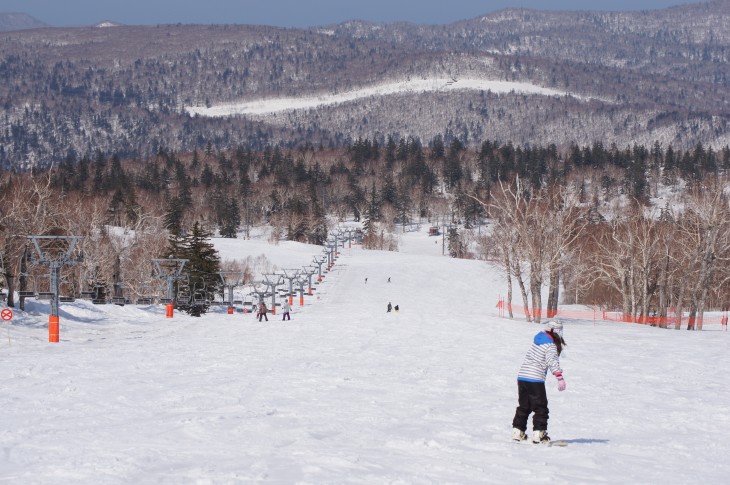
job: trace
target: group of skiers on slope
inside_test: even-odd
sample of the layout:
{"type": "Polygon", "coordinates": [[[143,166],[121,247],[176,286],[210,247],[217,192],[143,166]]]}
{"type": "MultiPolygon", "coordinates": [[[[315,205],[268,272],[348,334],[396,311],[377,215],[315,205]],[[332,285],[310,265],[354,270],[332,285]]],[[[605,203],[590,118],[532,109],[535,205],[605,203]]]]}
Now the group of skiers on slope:
{"type": "Polygon", "coordinates": [[[559,360],[563,348],[566,344],[563,338],[563,325],[560,320],[554,319],[546,323],[546,329],[540,332],[535,336],[519,371],[517,379],[518,391],[518,404],[512,424],[513,428],[512,439],[516,441],[523,441],[528,439],[526,432],[529,414],[533,413],[533,428],[532,443],[550,443],[550,438],[547,433],[547,428],[549,412],[545,383],[548,370],[557,378],[558,391],[564,391],[566,386],[559,360]]]}
{"type": "MultiPolygon", "coordinates": [[[[264,301],[260,301],[257,307],[257,316],[259,323],[263,319],[268,322],[267,312],[268,314],[268,309],[264,301]]],[[[282,321],[291,320],[290,313],[291,307],[287,299],[285,299],[282,305],[283,315],[282,321]]]]}

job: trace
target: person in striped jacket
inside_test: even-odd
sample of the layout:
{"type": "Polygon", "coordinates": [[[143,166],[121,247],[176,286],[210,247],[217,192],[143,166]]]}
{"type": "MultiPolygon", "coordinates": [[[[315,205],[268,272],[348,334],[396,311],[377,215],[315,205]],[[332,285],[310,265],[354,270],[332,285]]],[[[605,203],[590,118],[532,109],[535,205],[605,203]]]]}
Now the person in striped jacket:
{"type": "Polygon", "coordinates": [[[565,342],[563,338],[563,326],[561,320],[553,319],[546,324],[547,328],[536,335],[521,367],[518,374],[518,405],[513,421],[513,440],[522,441],[527,439],[526,431],[529,414],[533,413],[533,443],[549,443],[550,439],[547,433],[547,428],[549,411],[545,383],[548,370],[557,378],[559,391],[565,390],[566,386],[559,360],[565,342]]]}

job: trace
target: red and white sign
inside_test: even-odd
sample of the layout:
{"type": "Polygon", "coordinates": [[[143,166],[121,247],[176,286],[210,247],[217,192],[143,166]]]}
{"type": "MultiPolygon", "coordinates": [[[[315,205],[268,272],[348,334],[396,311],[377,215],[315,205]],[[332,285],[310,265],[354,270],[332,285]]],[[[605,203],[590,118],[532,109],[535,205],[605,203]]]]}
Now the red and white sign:
{"type": "Polygon", "coordinates": [[[1,319],[6,321],[11,320],[13,316],[13,311],[9,308],[5,308],[0,311],[0,317],[1,319]]]}

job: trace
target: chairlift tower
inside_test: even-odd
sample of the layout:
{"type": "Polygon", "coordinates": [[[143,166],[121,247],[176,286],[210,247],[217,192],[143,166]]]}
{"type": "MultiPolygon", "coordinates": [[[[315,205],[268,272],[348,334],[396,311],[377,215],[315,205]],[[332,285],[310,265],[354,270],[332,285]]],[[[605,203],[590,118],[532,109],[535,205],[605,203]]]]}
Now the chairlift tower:
{"type": "Polygon", "coordinates": [[[166,312],[168,319],[173,316],[174,301],[175,299],[174,286],[175,282],[184,278],[182,274],[184,265],[190,260],[170,257],[164,258],[153,259],[154,266],[158,278],[166,281],[167,289],[166,306],[167,304],[166,312]]]}
{"type": "Polygon", "coordinates": [[[50,236],[32,235],[27,237],[32,241],[35,252],[31,257],[31,262],[35,265],[48,267],[50,288],[52,295],[50,303],[49,328],[49,342],[59,342],[59,309],[60,275],[61,269],[65,266],[75,266],[83,260],[83,254],[74,255],[75,247],[82,236],[50,236]]]}
{"type": "Polygon", "coordinates": [[[271,273],[273,274],[263,274],[264,279],[266,284],[270,290],[272,298],[271,309],[272,315],[276,315],[276,287],[282,284],[284,279],[283,275],[279,274],[271,273]]]}
{"type": "Polygon", "coordinates": [[[315,273],[317,269],[313,266],[303,266],[303,275],[301,276],[306,276],[308,283],[308,291],[309,295],[312,295],[313,286],[312,283],[312,277],[315,273]]]}
{"type": "Polygon", "coordinates": [[[338,249],[337,249],[339,245],[338,241],[340,240],[340,236],[339,232],[337,232],[330,234],[332,235],[332,239],[327,241],[328,245],[328,246],[332,246],[334,251],[334,258],[337,258],[339,255],[338,249]]]}
{"type": "Polygon", "coordinates": [[[304,306],[304,294],[305,290],[304,288],[307,282],[307,280],[304,275],[300,274],[298,278],[294,281],[299,291],[299,304],[300,306],[304,306]]]}
{"type": "Polygon", "coordinates": [[[260,282],[255,282],[251,283],[251,288],[252,292],[258,296],[258,304],[264,301],[267,292],[267,288],[264,282],[258,281],[260,282]],[[263,284],[263,289],[262,287],[263,284]]]}
{"type": "Polygon", "coordinates": [[[318,267],[318,282],[321,282],[323,277],[322,272],[322,266],[327,260],[327,258],[323,256],[321,258],[317,258],[316,255],[313,259],[313,263],[317,265],[318,267]]]}
{"type": "Polygon", "coordinates": [[[326,247],[328,251],[328,269],[331,269],[334,265],[335,260],[337,256],[337,249],[336,251],[337,246],[335,242],[328,241],[326,247]]]}
{"type": "Polygon", "coordinates": [[[298,278],[299,274],[299,270],[295,269],[286,269],[282,270],[284,274],[284,279],[288,280],[289,284],[289,294],[288,296],[290,306],[293,304],[293,281],[298,278]]]}
{"type": "MultiPolygon", "coordinates": [[[[352,245],[352,241],[354,234],[354,230],[349,228],[343,231],[344,239],[345,239],[347,240],[348,244],[348,249],[351,249],[352,245]]],[[[344,240],[343,241],[343,249],[344,247],[344,240]]]]}
{"type": "Polygon", "coordinates": [[[233,315],[234,288],[241,285],[243,281],[244,276],[242,272],[237,272],[233,271],[231,272],[221,271],[217,273],[220,275],[223,285],[227,288],[228,292],[228,313],[233,315]]]}
{"type": "Polygon", "coordinates": [[[184,266],[189,260],[169,257],[171,258],[164,259],[166,258],[153,259],[153,261],[158,278],[166,280],[167,288],[167,294],[166,298],[171,302],[175,299],[174,290],[174,283],[179,280],[184,279],[182,273],[184,266]]]}

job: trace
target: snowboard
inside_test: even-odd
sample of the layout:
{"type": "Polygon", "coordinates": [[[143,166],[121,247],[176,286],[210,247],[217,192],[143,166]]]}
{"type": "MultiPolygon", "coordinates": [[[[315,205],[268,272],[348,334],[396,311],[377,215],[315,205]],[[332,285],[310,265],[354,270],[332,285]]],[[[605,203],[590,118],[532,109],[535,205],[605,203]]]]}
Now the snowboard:
{"type": "Polygon", "coordinates": [[[556,441],[551,441],[549,444],[550,447],[554,446],[563,447],[568,446],[568,442],[564,440],[558,440],[556,441]]]}
{"type": "Polygon", "coordinates": [[[554,446],[561,447],[565,447],[569,445],[568,441],[562,440],[556,440],[552,441],[543,444],[533,443],[530,439],[521,441],[512,440],[512,442],[519,444],[527,443],[528,444],[538,446],[538,445],[550,447],[554,446]]]}

